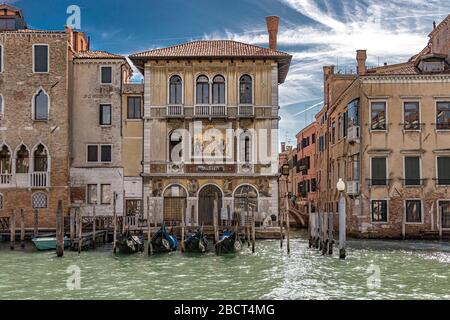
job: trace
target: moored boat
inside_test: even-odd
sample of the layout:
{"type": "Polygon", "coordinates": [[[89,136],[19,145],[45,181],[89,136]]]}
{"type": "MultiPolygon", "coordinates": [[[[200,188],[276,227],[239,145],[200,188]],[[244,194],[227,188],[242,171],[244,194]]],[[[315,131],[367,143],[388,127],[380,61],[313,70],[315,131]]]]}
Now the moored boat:
{"type": "Polygon", "coordinates": [[[198,230],[197,232],[190,235],[185,241],[185,252],[203,253],[207,252],[208,242],[208,240],[206,236],[203,232],[203,230],[198,230]]]}
{"type": "MultiPolygon", "coordinates": [[[[36,248],[40,251],[45,251],[56,250],[57,246],[57,238],[55,237],[44,237],[40,238],[33,238],[32,241],[36,248]]],[[[67,248],[71,246],[71,242],[69,238],[68,237],[64,237],[64,247],[67,248]]]]}
{"type": "Polygon", "coordinates": [[[155,233],[151,240],[152,248],[154,253],[166,253],[174,251],[176,251],[178,247],[178,242],[176,236],[169,233],[164,225],[157,233],[155,233]]]}
{"type": "Polygon", "coordinates": [[[234,253],[241,251],[243,246],[241,240],[238,235],[235,231],[225,230],[221,238],[220,237],[220,241],[215,244],[215,250],[217,255],[225,254],[234,253]]]}
{"type": "Polygon", "coordinates": [[[142,235],[139,236],[127,234],[125,234],[118,237],[117,244],[120,252],[126,254],[132,254],[145,251],[144,250],[144,239],[142,235]]]}

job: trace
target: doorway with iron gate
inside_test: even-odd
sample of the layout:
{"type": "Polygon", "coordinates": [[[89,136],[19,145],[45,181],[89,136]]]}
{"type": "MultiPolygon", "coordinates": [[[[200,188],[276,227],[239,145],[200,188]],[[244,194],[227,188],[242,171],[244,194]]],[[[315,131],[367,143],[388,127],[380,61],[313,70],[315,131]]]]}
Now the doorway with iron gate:
{"type": "Polygon", "coordinates": [[[220,224],[220,213],[223,205],[222,192],[217,186],[213,185],[207,185],[201,189],[199,193],[199,207],[198,209],[199,225],[211,226],[214,225],[214,213],[217,217],[217,223],[220,224]],[[217,199],[217,207],[215,212],[214,208],[214,203],[217,199]]]}
{"type": "Polygon", "coordinates": [[[441,220],[441,228],[446,230],[450,230],[450,201],[439,201],[439,208],[441,220]]]}

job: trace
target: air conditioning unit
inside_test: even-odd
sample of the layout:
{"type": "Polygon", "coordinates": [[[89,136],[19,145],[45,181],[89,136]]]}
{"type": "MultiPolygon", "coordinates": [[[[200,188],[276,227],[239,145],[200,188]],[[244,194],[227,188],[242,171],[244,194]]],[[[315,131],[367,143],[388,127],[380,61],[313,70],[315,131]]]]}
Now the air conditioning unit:
{"type": "Polygon", "coordinates": [[[360,127],[358,126],[353,126],[348,128],[348,142],[351,143],[359,143],[360,141],[361,134],[360,131],[360,127]]]}
{"type": "Polygon", "coordinates": [[[360,182],[358,181],[348,181],[347,184],[347,194],[351,196],[355,196],[360,194],[360,182]]]}

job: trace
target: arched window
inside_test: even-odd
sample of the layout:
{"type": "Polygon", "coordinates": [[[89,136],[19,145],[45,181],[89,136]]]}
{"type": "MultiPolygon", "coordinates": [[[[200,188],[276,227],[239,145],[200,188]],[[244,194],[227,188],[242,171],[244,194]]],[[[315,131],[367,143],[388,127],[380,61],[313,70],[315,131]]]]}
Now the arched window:
{"type": "Polygon", "coordinates": [[[245,131],[240,135],[239,142],[239,149],[240,153],[239,160],[244,163],[250,163],[252,160],[252,136],[251,132],[247,131],[245,131]]]}
{"type": "Polygon", "coordinates": [[[173,76],[170,78],[169,91],[169,104],[176,105],[181,105],[182,103],[182,80],[180,76],[173,76]]]}
{"type": "Polygon", "coordinates": [[[21,145],[21,146],[18,150],[16,156],[16,173],[21,174],[28,173],[29,171],[29,152],[25,145],[21,145]]]}
{"type": "Polygon", "coordinates": [[[183,138],[180,132],[175,131],[169,134],[169,161],[172,162],[181,162],[183,157],[182,150],[182,138],[183,138]]]}
{"type": "Polygon", "coordinates": [[[253,96],[252,79],[249,75],[245,75],[240,78],[240,104],[253,104],[253,96]]]}
{"type": "Polygon", "coordinates": [[[3,210],[4,208],[4,198],[3,194],[0,194],[0,210],[3,210]]]}
{"type": "Polygon", "coordinates": [[[48,96],[44,91],[45,90],[41,90],[35,95],[34,100],[34,119],[39,121],[43,121],[48,120],[49,101],[49,97],[48,96]]]}
{"type": "Polygon", "coordinates": [[[209,80],[207,76],[202,75],[197,78],[196,89],[196,103],[199,104],[209,104],[209,80]]]}
{"type": "Polygon", "coordinates": [[[9,146],[3,145],[0,151],[0,173],[3,174],[7,174],[11,173],[11,153],[8,147],[9,146]]]}
{"type": "Polygon", "coordinates": [[[34,172],[47,172],[48,170],[48,154],[46,149],[41,143],[36,149],[33,154],[34,158],[34,172]]]}
{"type": "Polygon", "coordinates": [[[33,209],[43,209],[48,208],[48,197],[46,193],[42,192],[37,192],[32,195],[32,203],[33,209]]]}
{"type": "Polygon", "coordinates": [[[213,80],[213,88],[212,92],[213,104],[220,105],[224,105],[225,103],[225,79],[222,75],[217,75],[213,80]]]}

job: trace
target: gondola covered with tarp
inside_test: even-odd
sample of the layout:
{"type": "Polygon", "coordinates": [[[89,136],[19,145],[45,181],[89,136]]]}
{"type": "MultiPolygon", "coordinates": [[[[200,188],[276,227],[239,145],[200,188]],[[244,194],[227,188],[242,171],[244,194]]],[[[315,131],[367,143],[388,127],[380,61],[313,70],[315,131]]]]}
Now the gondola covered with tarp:
{"type": "Polygon", "coordinates": [[[190,235],[189,235],[185,241],[185,251],[188,252],[199,253],[203,253],[207,252],[208,242],[207,236],[203,233],[203,230],[198,230],[197,232],[190,235]]]}
{"type": "Polygon", "coordinates": [[[152,248],[154,253],[165,253],[169,252],[176,251],[178,247],[178,242],[176,236],[168,232],[166,227],[164,225],[159,231],[154,234],[151,240],[151,242],[152,248]]]}
{"type": "Polygon", "coordinates": [[[225,230],[219,241],[215,244],[215,250],[217,255],[235,253],[241,251],[243,246],[241,240],[238,235],[236,231],[225,230]]]}
{"type": "Polygon", "coordinates": [[[132,254],[145,251],[144,250],[144,239],[143,235],[131,235],[130,233],[126,233],[120,235],[117,240],[117,244],[119,251],[120,252],[126,254],[132,254]]]}

